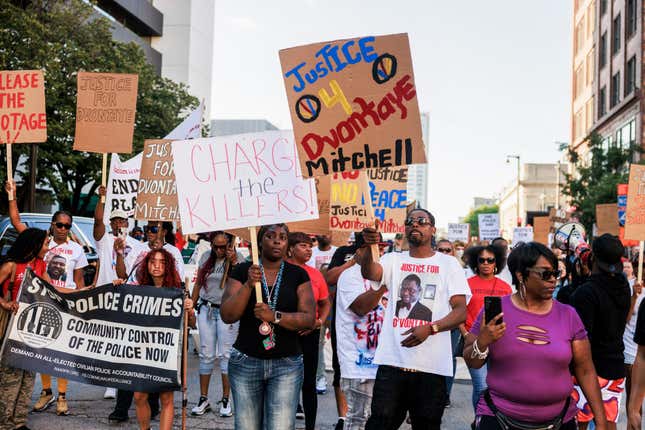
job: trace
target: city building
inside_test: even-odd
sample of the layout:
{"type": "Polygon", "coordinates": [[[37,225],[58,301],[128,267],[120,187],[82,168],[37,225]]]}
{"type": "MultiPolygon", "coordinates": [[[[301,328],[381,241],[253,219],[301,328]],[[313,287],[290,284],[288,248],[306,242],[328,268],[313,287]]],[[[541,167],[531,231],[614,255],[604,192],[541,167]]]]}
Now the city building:
{"type": "Polygon", "coordinates": [[[518,194],[518,182],[516,178],[502,190],[499,200],[500,227],[502,235],[508,238],[512,237],[513,230],[517,225],[518,215],[522,225],[526,225],[537,214],[546,214],[551,207],[555,207],[557,202],[557,196],[565,183],[564,173],[566,172],[566,165],[558,163],[525,163],[520,166],[519,195],[518,194]],[[558,177],[558,166],[561,170],[558,177]]]}
{"type": "Polygon", "coordinates": [[[496,205],[498,201],[498,199],[494,197],[488,198],[490,197],[474,197],[473,200],[473,209],[477,209],[484,206],[489,206],[496,205]]]}
{"type": "Polygon", "coordinates": [[[421,113],[422,138],[425,146],[427,163],[408,166],[408,174],[407,199],[409,202],[416,201],[418,206],[424,208],[428,207],[429,182],[428,179],[428,165],[430,161],[429,142],[429,113],[421,113]]]}
{"type": "Polygon", "coordinates": [[[274,130],[278,130],[278,128],[267,120],[261,119],[213,119],[210,124],[210,136],[222,136],[248,133],[274,130]]]}

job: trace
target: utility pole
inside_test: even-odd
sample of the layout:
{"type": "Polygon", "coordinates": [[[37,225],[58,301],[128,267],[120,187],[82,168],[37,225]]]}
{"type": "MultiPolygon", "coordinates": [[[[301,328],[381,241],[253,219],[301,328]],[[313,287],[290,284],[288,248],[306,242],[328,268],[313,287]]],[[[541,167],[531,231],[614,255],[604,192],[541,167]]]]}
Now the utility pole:
{"type": "Polygon", "coordinates": [[[520,162],[520,155],[507,155],[506,162],[510,164],[510,159],[516,159],[517,172],[516,193],[516,221],[515,226],[522,226],[522,221],[520,217],[520,187],[521,183],[520,176],[521,171],[520,162]]]}
{"type": "Polygon", "coordinates": [[[558,159],[556,166],[556,191],[555,202],[556,210],[560,210],[560,183],[561,167],[561,163],[558,159]]]}

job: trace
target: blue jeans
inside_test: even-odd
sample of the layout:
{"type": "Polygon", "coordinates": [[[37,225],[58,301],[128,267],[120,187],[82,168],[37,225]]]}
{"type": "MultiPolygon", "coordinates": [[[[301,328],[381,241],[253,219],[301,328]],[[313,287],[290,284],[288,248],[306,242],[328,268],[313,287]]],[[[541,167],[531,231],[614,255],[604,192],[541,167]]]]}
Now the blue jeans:
{"type": "Polygon", "coordinates": [[[233,402],[236,406],[235,421],[235,429],[242,430],[290,430],[295,428],[295,416],[303,379],[303,360],[302,355],[276,359],[262,359],[251,357],[233,348],[229,360],[229,376],[233,397],[233,402]]]}
{"type": "Polygon", "coordinates": [[[487,366],[485,363],[481,368],[477,369],[472,368],[468,367],[471,377],[472,385],[473,389],[472,396],[473,411],[476,412],[476,408],[480,398],[483,391],[487,389],[486,379],[487,375],[487,366]]]}
{"type": "Polygon", "coordinates": [[[459,345],[461,337],[461,333],[458,327],[455,329],[451,330],[451,341],[453,361],[453,371],[452,376],[446,376],[446,385],[448,398],[449,400],[454,380],[456,369],[457,362],[456,357],[458,352],[462,354],[462,351],[455,351],[459,345]]]}
{"type": "Polygon", "coordinates": [[[220,359],[220,369],[222,374],[228,374],[228,362],[230,355],[231,348],[237,337],[239,326],[239,322],[232,324],[227,324],[222,321],[220,315],[220,309],[203,305],[200,308],[197,318],[200,342],[199,365],[199,375],[211,375],[213,371],[216,358],[220,359]]]}

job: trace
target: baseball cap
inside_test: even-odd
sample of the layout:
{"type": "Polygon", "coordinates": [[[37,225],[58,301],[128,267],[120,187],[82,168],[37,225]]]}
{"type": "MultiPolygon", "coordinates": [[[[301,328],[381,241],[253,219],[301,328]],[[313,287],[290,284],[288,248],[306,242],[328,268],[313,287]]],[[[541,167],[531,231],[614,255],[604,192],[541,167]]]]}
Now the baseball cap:
{"type": "Polygon", "coordinates": [[[111,220],[115,218],[119,218],[128,219],[128,215],[125,211],[118,209],[116,209],[111,212],[109,220],[110,219],[111,220]]]}
{"type": "Polygon", "coordinates": [[[594,240],[592,244],[592,249],[594,260],[598,266],[599,269],[607,273],[613,274],[622,272],[623,268],[622,259],[624,252],[624,248],[619,238],[608,233],[605,233],[594,240]]]}

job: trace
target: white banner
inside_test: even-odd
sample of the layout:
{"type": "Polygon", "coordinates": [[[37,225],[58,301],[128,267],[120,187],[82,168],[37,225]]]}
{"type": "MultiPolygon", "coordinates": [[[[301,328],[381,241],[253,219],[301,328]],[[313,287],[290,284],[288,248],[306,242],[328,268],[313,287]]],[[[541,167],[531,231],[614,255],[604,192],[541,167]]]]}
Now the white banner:
{"type": "Polygon", "coordinates": [[[520,242],[530,242],[534,240],[534,236],[533,227],[518,227],[514,228],[513,235],[512,244],[514,245],[520,242]]]}
{"type": "Polygon", "coordinates": [[[109,218],[112,211],[116,209],[123,210],[131,217],[134,215],[138,190],[138,184],[142,157],[141,153],[127,161],[122,162],[117,154],[112,154],[111,162],[109,170],[105,207],[103,220],[105,224],[109,224],[109,218]]]}
{"type": "Polygon", "coordinates": [[[314,179],[303,179],[301,173],[292,131],[268,131],[266,132],[172,142],[173,159],[182,229],[185,234],[263,225],[273,223],[318,219],[318,204],[314,179]]]}
{"type": "Polygon", "coordinates": [[[201,124],[204,106],[201,102],[200,106],[194,111],[180,124],[167,135],[163,139],[170,139],[183,140],[199,138],[201,137],[201,124]]]}
{"type": "Polygon", "coordinates": [[[469,243],[469,237],[470,225],[467,223],[448,223],[448,239],[452,242],[457,241],[461,241],[465,243],[469,243]]]}
{"type": "Polygon", "coordinates": [[[478,218],[479,236],[480,240],[491,240],[500,236],[499,229],[499,213],[489,213],[487,214],[478,214],[478,218]]]}

